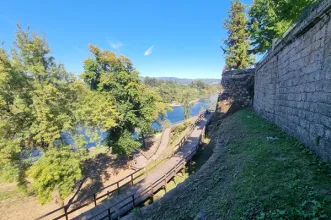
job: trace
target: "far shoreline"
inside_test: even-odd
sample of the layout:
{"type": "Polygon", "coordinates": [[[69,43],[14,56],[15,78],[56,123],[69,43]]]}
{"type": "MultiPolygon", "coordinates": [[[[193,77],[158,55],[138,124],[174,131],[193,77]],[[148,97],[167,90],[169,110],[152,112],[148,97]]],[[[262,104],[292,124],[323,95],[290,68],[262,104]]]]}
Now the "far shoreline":
{"type": "MultiPolygon", "coordinates": [[[[170,107],[179,107],[183,105],[179,103],[178,103],[172,103],[171,102],[170,107]]],[[[192,103],[196,104],[203,100],[204,100],[204,98],[201,98],[197,99],[191,102],[192,103]]]]}

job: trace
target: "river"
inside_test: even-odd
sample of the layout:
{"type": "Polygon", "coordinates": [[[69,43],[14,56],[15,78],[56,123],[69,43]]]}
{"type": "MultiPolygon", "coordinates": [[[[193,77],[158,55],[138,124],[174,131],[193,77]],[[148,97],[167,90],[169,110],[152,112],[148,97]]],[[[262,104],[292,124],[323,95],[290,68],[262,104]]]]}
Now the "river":
{"type": "MultiPolygon", "coordinates": [[[[202,99],[195,103],[191,111],[191,116],[197,116],[202,109],[210,108],[208,109],[213,110],[215,109],[212,107],[216,105],[217,95],[215,96],[210,97],[210,99],[202,99]]],[[[184,108],[181,106],[174,106],[172,110],[167,112],[166,117],[171,123],[171,124],[175,124],[184,121],[185,117],[184,116],[184,108]]],[[[85,137],[87,142],[86,148],[89,148],[94,147],[98,145],[103,145],[103,141],[98,142],[92,141],[90,137],[86,135],[85,137]]],[[[72,138],[69,133],[64,133],[63,138],[64,138],[66,143],[70,145],[74,145],[74,141],[72,138]]],[[[162,128],[159,124],[155,123],[152,124],[154,130],[162,130],[162,128]]],[[[102,133],[104,134],[101,134],[103,140],[107,138],[107,133],[102,133]]],[[[85,129],[82,129],[78,132],[82,134],[86,133],[85,129]]],[[[134,138],[138,138],[138,134],[134,134],[133,136],[134,138]]]]}

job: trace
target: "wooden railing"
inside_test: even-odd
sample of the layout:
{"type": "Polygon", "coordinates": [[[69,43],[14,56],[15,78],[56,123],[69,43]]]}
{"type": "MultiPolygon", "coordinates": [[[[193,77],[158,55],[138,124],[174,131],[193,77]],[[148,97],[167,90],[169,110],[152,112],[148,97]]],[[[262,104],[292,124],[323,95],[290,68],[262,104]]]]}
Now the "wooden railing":
{"type": "MultiPolygon", "coordinates": [[[[129,185],[134,185],[135,182],[138,183],[143,180],[142,176],[147,176],[148,172],[153,169],[163,161],[161,160],[153,166],[148,169],[142,168],[114,183],[104,187],[86,197],[88,197],[94,200],[91,202],[87,202],[71,209],[70,208],[76,204],[80,204],[80,200],[77,200],[68,204],[64,206],[47,213],[35,219],[38,220],[48,217],[50,217],[53,219],[59,219],[64,218],[67,220],[69,219],[69,215],[77,211],[78,210],[88,206],[94,202],[94,206],[97,206],[98,201],[115,193],[120,193],[121,189],[129,185]],[[55,217],[51,217],[53,214],[61,212],[63,213],[55,217]],[[103,192],[104,194],[98,195],[103,192]]],[[[178,149],[185,143],[187,139],[191,134],[196,126],[201,120],[205,114],[201,113],[196,121],[191,126],[189,131],[180,141],[175,147],[175,148],[171,155],[165,155],[168,157],[175,154],[178,149]]]]}
{"type": "MultiPolygon", "coordinates": [[[[91,219],[98,219],[102,220],[107,219],[111,220],[119,217],[121,213],[116,213],[123,209],[124,213],[136,207],[137,205],[153,195],[156,191],[162,188],[166,190],[166,186],[168,182],[174,178],[177,173],[183,169],[186,165],[193,157],[199,149],[200,143],[204,135],[206,126],[207,126],[211,118],[210,117],[203,129],[202,133],[200,134],[199,139],[197,143],[194,147],[192,151],[191,151],[183,158],[170,170],[161,177],[143,189],[128,196],[105,210],[90,218],[91,219]]],[[[181,142],[185,137],[180,141],[179,145],[183,146],[185,142],[181,142]]],[[[196,122],[200,121],[201,119],[200,117],[196,122]]]]}
{"type": "Polygon", "coordinates": [[[37,220],[42,219],[53,214],[57,212],[63,212],[63,214],[58,216],[52,219],[59,219],[64,218],[64,217],[69,220],[68,215],[91,204],[92,203],[94,203],[95,207],[97,205],[97,201],[116,192],[119,193],[121,189],[128,185],[133,185],[135,180],[144,175],[144,172],[138,174],[144,169],[140,169],[116,182],[100,189],[92,194],[91,193],[88,197],[92,198],[94,200],[91,202],[87,202],[83,204],[73,208],[74,209],[69,210],[69,208],[76,204],[80,202],[79,200],[75,201],[64,206],[60,208],[54,210],[44,215],[37,218],[37,220]],[[103,191],[107,190],[107,192],[101,195],[97,195],[103,191]]]}

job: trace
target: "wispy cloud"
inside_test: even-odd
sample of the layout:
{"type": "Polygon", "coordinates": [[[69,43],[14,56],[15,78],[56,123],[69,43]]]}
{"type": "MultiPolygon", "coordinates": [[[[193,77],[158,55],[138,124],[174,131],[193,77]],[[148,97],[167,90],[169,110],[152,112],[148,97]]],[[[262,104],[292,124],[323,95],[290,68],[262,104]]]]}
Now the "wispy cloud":
{"type": "Polygon", "coordinates": [[[14,24],[15,26],[15,22],[10,18],[4,14],[0,13],[0,17],[1,17],[6,21],[11,24],[14,24]]]}
{"type": "Polygon", "coordinates": [[[148,56],[153,53],[152,52],[152,51],[155,45],[153,45],[147,49],[144,54],[144,56],[148,56]]]}
{"type": "Polygon", "coordinates": [[[114,49],[117,49],[125,45],[121,42],[119,41],[115,41],[113,42],[108,42],[110,46],[114,49]]]}

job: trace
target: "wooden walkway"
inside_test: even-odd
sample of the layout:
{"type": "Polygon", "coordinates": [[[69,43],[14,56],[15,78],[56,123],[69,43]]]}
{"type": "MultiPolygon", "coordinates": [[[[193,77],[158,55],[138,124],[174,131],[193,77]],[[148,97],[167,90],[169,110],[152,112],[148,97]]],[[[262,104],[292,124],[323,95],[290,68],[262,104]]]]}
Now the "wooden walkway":
{"type": "Polygon", "coordinates": [[[133,185],[123,192],[112,198],[104,201],[88,211],[74,218],[75,219],[80,219],[84,220],[91,219],[95,220],[108,219],[114,219],[129,211],[137,205],[153,195],[153,194],[160,189],[165,188],[166,184],[181,170],[185,167],[186,163],[192,159],[198,149],[206,125],[212,116],[212,114],[209,114],[198,121],[196,126],[194,127],[190,136],[183,141],[181,150],[170,158],[165,163],[158,167],[144,179],[137,184],[133,185]]]}

